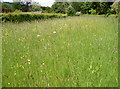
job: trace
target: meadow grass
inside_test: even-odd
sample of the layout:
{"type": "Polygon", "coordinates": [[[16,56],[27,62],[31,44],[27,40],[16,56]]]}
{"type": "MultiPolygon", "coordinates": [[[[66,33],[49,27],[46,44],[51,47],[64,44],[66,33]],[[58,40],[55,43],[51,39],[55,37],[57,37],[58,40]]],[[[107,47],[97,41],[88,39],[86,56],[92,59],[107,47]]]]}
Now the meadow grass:
{"type": "Polygon", "coordinates": [[[79,17],[71,17],[58,19],[54,19],[35,21],[31,22],[13,23],[4,23],[2,33],[2,54],[3,52],[2,59],[2,87],[8,87],[12,86],[17,87],[117,87],[118,85],[118,25],[117,20],[114,16],[106,18],[99,16],[81,16],[79,17]]]}

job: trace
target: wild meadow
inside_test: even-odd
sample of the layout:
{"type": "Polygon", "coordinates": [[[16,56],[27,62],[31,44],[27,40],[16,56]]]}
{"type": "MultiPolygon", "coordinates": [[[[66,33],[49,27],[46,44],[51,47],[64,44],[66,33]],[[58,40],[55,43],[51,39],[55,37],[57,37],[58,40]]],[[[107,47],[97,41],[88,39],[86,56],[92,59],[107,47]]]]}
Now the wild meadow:
{"type": "Polygon", "coordinates": [[[79,16],[77,17],[72,17],[43,20],[27,22],[17,23],[3,23],[2,36],[2,86],[5,87],[117,87],[118,85],[118,19],[113,16],[106,17],[100,16],[79,16]]]}

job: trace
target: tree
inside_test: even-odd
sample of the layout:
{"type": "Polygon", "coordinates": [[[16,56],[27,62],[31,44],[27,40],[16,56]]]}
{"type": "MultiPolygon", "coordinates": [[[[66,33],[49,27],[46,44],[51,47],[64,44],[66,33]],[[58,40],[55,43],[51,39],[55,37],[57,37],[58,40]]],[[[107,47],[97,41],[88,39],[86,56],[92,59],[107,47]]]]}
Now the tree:
{"type": "Polygon", "coordinates": [[[5,3],[2,4],[2,9],[8,9],[9,7],[9,5],[5,3]]]}
{"type": "Polygon", "coordinates": [[[6,10],[4,9],[8,10],[13,11],[13,9],[11,3],[7,2],[4,2],[0,5],[2,5],[2,9],[3,9],[6,10]]]}
{"type": "Polygon", "coordinates": [[[92,2],[81,2],[81,7],[80,5],[81,11],[83,14],[90,14],[89,10],[93,9],[92,8],[92,2]]]}
{"type": "Polygon", "coordinates": [[[67,9],[70,4],[69,2],[54,2],[54,3],[51,8],[52,10],[52,12],[59,13],[66,13],[66,7],[67,9]]]}
{"type": "Polygon", "coordinates": [[[30,10],[28,9],[30,9],[32,5],[31,6],[31,2],[26,1],[28,2],[24,2],[20,3],[22,4],[22,11],[26,12],[30,10]]]}
{"type": "Polygon", "coordinates": [[[72,16],[75,15],[75,9],[70,5],[67,9],[66,7],[66,12],[68,16],[72,16]]]}
{"type": "Polygon", "coordinates": [[[2,3],[0,1],[0,14],[2,11],[2,3]]]}
{"type": "Polygon", "coordinates": [[[113,2],[101,2],[100,5],[100,7],[98,11],[98,14],[110,14],[111,13],[110,8],[111,10],[111,4],[112,6],[113,2]]]}
{"type": "Polygon", "coordinates": [[[44,12],[51,13],[52,11],[53,10],[49,7],[41,6],[42,11],[44,12]]]}
{"type": "Polygon", "coordinates": [[[76,12],[80,12],[81,10],[81,8],[82,2],[71,2],[72,7],[74,8],[76,12]]]}
{"type": "Polygon", "coordinates": [[[17,10],[21,10],[22,8],[21,3],[19,2],[14,2],[12,5],[12,7],[14,11],[17,10]]]}
{"type": "Polygon", "coordinates": [[[92,9],[88,11],[93,15],[97,14],[96,13],[96,10],[92,9]]]}
{"type": "Polygon", "coordinates": [[[85,3],[87,2],[71,2],[72,7],[74,8],[76,12],[80,12],[85,13],[86,11],[84,10],[86,10],[91,7],[87,6],[90,5],[88,3],[90,2],[85,3]]]}
{"type": "Polygon", "coordinates": [[[112,5],[112,9],[114,9],[118,15],[120,12],[120,0],[116,0],[112,5]]]}
{"type": "Polygon", "coordinates": [[[29,10],[32,11],[41,11],[42,10],[41,6],[37,5],[32,5],[31,9],[29,10]]]}
{"type": "Polygon", "coordinates": [[[25,12],[29,11],[30,7],[31,9],[32,0],[13,0],[14,4],[15,3],[19,2],[20,3],[22,8],[20,9],[25,12]]]}

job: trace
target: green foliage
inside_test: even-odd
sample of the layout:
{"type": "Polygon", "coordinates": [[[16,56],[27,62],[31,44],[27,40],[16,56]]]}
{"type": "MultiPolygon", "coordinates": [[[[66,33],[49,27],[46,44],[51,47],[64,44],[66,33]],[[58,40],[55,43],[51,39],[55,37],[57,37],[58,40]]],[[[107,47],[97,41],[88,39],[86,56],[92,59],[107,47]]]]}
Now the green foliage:
{"type": "Polygon", "coordinates": [[[29,10],[32,11],[41,11],[42,10],[41,6],[36,5],[32,5],[31,9],[29,10]]]}
{"type": "Polygon", "coordinates": [[[41,19],[55,18],[67,17],[66,16],[66,14],[46,14],[32,13],[9,13],[5,14],[6,13],[2,14],[2,21],[5,22],[9,22],[7,21],[12,22],[18,22],[29,21],[41,19]]]}
{"type": "Polygon", "coordinates": [[[97,14],[110,14],[111,12],[111,5],[114,3],[112,2],[101,2],[100,5],[97,10],[97,14]],[[100,7],[100,8],[99,9],[99,7],[100,7]]]}
{"type": "Polygon", "coordinates": [[[111,13],[111,9],[108,9],[105,15],[107,18],[111,13]]]}
{"type": "Polygon", "coordinates": [[[111,14],[116,14],[116,10],[114,9],[113,9],[112,5],[110,10],[111,14]]]}
{"type": "Polygon", "coordinates": [[[17,13],[21,13],[23,11],[19,10],[16,10],[13,12],[17,13]]]}
{"type": "Polygon", "coordinates": [[[10,4],[6,3],[2,3],[2,9],[9,9],[13,10],[13,8],[10,4]]]}
{"type": "Polygon", "coordinates": [[[88,11],[93,15],[97,14],[96,13],[96,10],[92,9],[88,11]]]}
{"type": "Polygon", "coordinates": [[[72,2],[70,3],[73,8],[74,8],[76,12],[80,12],[82,9],[81,8],[82,2],[72,2]]]}
{"type": "Polygon", "coordinates": [[[51,13],[52,11],[53,10],[49,7],[41,6],[42,11],[47,13],[51,13]]]}
{"type": "Polygon", "coordinates": [[[81,6],[80,9],[81,7],[81,12],[84,14],[89,14],[89,11],[92,7],[92,3],[90,2],[81,2],[81,6]]]}
{"type": "Polygon", "coordinates": [[[19,2],[3,2],[2,4],[2,8],[5,9],[9,9],[13,11],[17,10],[28,11],[31,7],[31,2],[28,2],[20,0],[19,2]]]}
{"type": "Polygon", "coordinates": [[[66,7],[67,9],[70,4],[71,3],[66,2],[56,2],[52,5],[51,10],[52,8],[52,12],[57,13],[64,13],[65,15],[66,11],[66,7]]]}
{"type": "Polygon", "coordinates": [[[8,4],[2,4],[2,9],[8,9],[9,8],[8,4]]]}
{"type": "MultiPolygon", "coordinates": [[[[80,11],[84,14],[91,14],[91,11],[90,10],[94,10],[92,9],[96,10],[96,14],[107,14],[109,9],[111,9],[111,6],[113,2],[80,2],[79,4],[75,4],[74,7],[79,7],[79,11],[80,11]]],[[[93,11],[93,12],[94,12],[95,11],[93,11]]]]}
{"type": "Polygon", "coordinates": [[[112,8],[113,9],[115,10],[118,15],[120,12],[120,1],[117,0],[117,1],[113,3],[112,8]]]}
{"type": "Polygon", "coordinates": [[[75,14],[75,9],[70,5],[67,9],[66,7],[66,12],[68,16],[74,16],[75,14]]]}
{"type": "Polygon", "coordinates": [[[12,5],[13,11],[17,10],[21,10],[22,8],[22,6],[20,2],[14,2],[12,5]]]}
{"type": "MultiPolygon", "coordinates": [[[[45,7],[37,6],[40,4],[34,5],[32,6],[31,2],[27,2],[21,1],[23,2],[15,2],[9,5],[10,4],[5,3],[3,4],[3,8],[8,8],[14,11],[17,9],[18,10],[22,10],[23,12],[32,11],[41,11],[41,10],[48,13],[54,12],[52,13],[61,13],[65,14],[67,9],[68,9],[69,6],[72,6],[72,9],[73,7],[75,12],[80,12],[84,14],[91,14],[91,13],[90,9],[91,10],[94,10],[92,9],[96,10],[96,14],[111,14],[109,13],[115,14],[115,12],[116,11],[117,12],[117,14],[120,10],[119,11],[117,2],[116,4],[113,4],[113,2],[53,2],[55,3],[51,6],[53,7],[45,7]],[[112,10],[110,10],[111,8],[111,4],[113,8],[114,9],[116,10],[112,10]]],[[[94,11],[92,11],[93,12],[92,14],[94,14],[94,11]]]]}

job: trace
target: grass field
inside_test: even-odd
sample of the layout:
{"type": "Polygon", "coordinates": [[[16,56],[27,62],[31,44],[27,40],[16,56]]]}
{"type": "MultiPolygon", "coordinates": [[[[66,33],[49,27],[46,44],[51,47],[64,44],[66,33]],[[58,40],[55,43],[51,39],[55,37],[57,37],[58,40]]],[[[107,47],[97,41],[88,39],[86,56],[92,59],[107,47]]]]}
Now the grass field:
{"type": "Polygon", "coordinates": [[[106,18],[102,16],[82,16],[78,17],[72,17],[57,19],[53,19],[37,21],[30,22],[16,23],[3,23],[2,38],[2,65],[3,63],[2,72],[2,83],[3,87],[8,87],[12,86],[17,87],[117,87],[118,85],[118,26],[117,19],[113,16],[106,18]]]}

